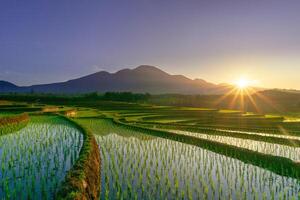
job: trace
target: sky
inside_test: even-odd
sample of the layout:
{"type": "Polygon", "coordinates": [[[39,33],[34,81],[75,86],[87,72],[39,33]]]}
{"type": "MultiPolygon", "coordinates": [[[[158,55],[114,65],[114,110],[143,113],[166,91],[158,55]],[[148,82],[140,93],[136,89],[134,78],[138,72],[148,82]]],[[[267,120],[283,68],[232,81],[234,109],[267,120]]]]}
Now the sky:
{"type": "Polygon", "coordinates": [[[125,68],[133,68],[144,64],[156,66],[172,74],[182,74],[190,78],[199,78],[216,83],[231,83],[243,77],[252,81],[259,86],[273,88],[289,88],[300,89],[300,1],[296,0],[225,0],[125,0],[91,0],[87,1],[75,0],[40,0],[32,1],[0,0],[0,79],[12,82],[19,85],[28,85],[69,80],[102,70],[113,72],[125,68]]]}

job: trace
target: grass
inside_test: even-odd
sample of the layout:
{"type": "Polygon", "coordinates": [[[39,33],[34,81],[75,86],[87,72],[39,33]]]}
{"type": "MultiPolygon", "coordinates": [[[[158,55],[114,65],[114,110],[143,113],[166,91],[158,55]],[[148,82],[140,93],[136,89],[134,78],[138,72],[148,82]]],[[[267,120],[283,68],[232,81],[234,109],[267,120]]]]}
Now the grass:
{"type": "Polygon", "coordinates": [[[4,106],[6,107],[0,107],[0,112],[17,112],[21,113],[26,112],[33,112],[40,111],[43,109],[40,107],[36,107],[20,106],[14,106],[10,107],[4,106]]]}
{"type": "Polygon", "coordinates": [[[4,100],[0,100],[0,104],[1,106],[4,105],[11,105],[12,103],[12,102],[4,100]]]}
{"type": "Polygon", "coordinates": [[[8,115],[4,117],[0,118],[0,136],[3,135],[14,132],[26,126],[28,123],[30,119],[28,115],[26,114],[15,115],[11,114],[13,115],[8,115]]]}
{"type": "Polygon", "coordinates": [[[97,147],[95,139],[92,133],[88,129],[84,128],[74,121],[69,118],[63,117],[68,121],[79,130],[80,130],[83,135],[83,144],[79,156],[71,170],[68,173],[64,181],[60,190],[57,194],[57,199],[95,199],[99,196],[100,188],[100,158],[99,151],[97,147]]]}
{"type": "Polygon", "coordinates": [[[80,108],[82,109],[78,109],[77,112],[76,117],[88,117],[86,118],[91,117],[96,117],[101,115],[101,114],[98,110],[85,108],[80,108]]]}
{"type": "Polygon", "coordinates": [[[223,110],[219,110],[219,113],[234,114],[241,114],[242,112],[238,110],[229,110],[221,109],[223,110]]]}
{"type": "MultiPolygon", "coordinates": [[[[202,108],[188,107],[174,107],[170,109],[179,110],[177,111],[183,110],[188,111],[186,110],[191,111],[218,111],[218,109],[206,108],[202,108]]],[[[164,107],[167,108],[169,107],[164,107]]]]}

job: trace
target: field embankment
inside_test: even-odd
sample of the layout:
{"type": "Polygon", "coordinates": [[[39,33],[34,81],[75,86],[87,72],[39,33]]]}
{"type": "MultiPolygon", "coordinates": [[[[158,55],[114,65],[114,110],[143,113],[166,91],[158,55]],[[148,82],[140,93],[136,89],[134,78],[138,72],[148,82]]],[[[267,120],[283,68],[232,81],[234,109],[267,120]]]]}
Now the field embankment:
{"type": "Polygon", "coordinates": [[[269,155],[258,152],[253,151],[222,143],[185,135],[182,135],[166,131],[147,128],[125,123],[113,117],[113,122],[117,125],[119,125],[136,131],[140,131],[147,134],[155,136],[173,140],[197,146],[210,151],[224,155],[228,157],[235,158],[247,163],[260,167],[267,169],[277,174],[294,178],[300,179],[300,167],[299,163],[298,163],[286,158],[277,156],[269,155]]]}
{"type": "MultiPolygon", "coordinates": [[[[245,131],[232,130],[224,128],[224,129],[216,127],[217,128],[205,127],[201,127],[193,125],[176,124],[174,125],[170,124],[154,123],[149,123],[141,122],[139,123],[135,123],[135,125],[139,125],[143,127],[150,127],[148,128],[155,127],[156,129],[169,130],[173,131],[171,130],[187,131],[193,133],[204,133],[208,135],[215,135],[229,137],[233,137],[243,139],[247,139],[257,141],[267,142],[275,144],[280,144],[295,147],[300,147],[300,140],[296,139],[288,138],[288,136],[293,137],[293,135],[286,136],[287,138],[283,138],[281,134],[266,134],[257,132],[245,131]]],[[[288,133],[291,134],[291,132],[288,133]]]]}
{"type": "Polygon", "coordinates": [[[13,116],[9,116],[0,118],[0,136],[6,134],[17,131],[18,130],[26,126],[29,121],[30,120],[29,115],[24,113],[24,114],[17,115],[13,116]]]}
{"type": "Polygon", "coordinates": [[[66,117],[65,118],[69,121],[77,128],[81,131],[84,137],[83,145],[78,159],[71,170],[68,173],[64,181],[60,190],[57,195],[57,199],[79,199],[77,200],[97,199],[99,198],[100,188],[100,155],[97,143],[92,133],[78,124],[74,121],[66,117]]]}

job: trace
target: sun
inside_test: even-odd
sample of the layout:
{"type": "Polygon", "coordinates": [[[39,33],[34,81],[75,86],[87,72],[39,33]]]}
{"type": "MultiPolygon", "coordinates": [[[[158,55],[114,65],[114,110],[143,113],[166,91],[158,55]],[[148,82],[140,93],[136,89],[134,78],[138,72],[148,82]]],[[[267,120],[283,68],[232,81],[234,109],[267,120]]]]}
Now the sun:
{"type": "Polygon", "coordinates": [[[241,89],[245,89],[250,86],[250,81],[244,78],[239,79],[237,82],[236,80],[235,86],[236,84],[237,88],[241,89]]]}

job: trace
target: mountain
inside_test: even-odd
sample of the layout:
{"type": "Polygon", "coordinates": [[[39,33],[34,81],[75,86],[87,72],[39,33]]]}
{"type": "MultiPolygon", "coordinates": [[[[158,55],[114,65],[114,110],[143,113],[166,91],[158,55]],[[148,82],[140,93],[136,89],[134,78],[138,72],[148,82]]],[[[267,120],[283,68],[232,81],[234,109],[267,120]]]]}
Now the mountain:
{"type": "Polygon", "coordinates": [[[181,75],[171,75],[155,67],[146,65],[142,65],[134,69],[124,69],[114,73],[103,71],[79,78],[63,82],[48,84],[36,85],[25,87],[19,87],[11,83],[3,81],[0,82],[0,92],[30,92],[30,91],[46,93],[77,93],[100,92],[117,91],[119,92],[128,91],[136,93],[143,93],[147,92],[153,94],[171,93],[184,94],[222,94],[229,91],[233,87],[228,85],[217,85],[201,79],[197,79],[193,80],[181,75]]]}
{"type": "Polygon", "coordinates": [[[17,92],[22,91],[22,88],[15,85],[11,83],[6,81],[1,81],[0,79],[0,92],[17,92]]]}

